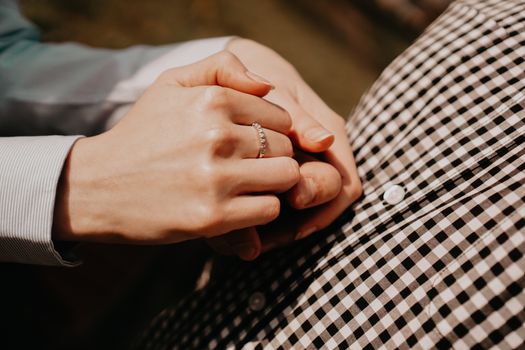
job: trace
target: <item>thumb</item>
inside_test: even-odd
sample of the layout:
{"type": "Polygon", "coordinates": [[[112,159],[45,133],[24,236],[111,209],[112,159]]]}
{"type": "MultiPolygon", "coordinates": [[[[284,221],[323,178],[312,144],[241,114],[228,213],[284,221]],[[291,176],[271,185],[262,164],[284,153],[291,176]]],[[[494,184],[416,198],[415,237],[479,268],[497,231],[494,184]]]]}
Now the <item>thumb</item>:
{"type": "Polygon", "coordinates": [[[301,162],[300,171],[301,176],[300,180],[287,194],[288,201],[293,208],[298,209],[304,209],[320,205],[328,202],[334,199],[340,193],[342,186],[341,176],[338,170],[330,164],[318,160],[312,157],[305,155],[309,160],[301,162]]]}
{"type": "Polygon", "coordinates": [[[293,122],[293,128],[290,136],[294,144],[298,145],[303,151],[317,153],[326,151],[332,144],[335,138],[334,134],[329,131],[318,122],[307,112],[303,108],[297,104],[293,106],[287,106],[293,122]]]}
{"type": "Polygon", "coordinates": [[[172,69],[166,72],[167,78],[173,83],[186,87],[190,87],[208,85],[217,85],[260,97],[265,96],[268,92],[274,88],[270,82],[254,73],[249,71],[237,57],[232,53],[228,51],[222,51],[207,58],[187,66],[172,69]]]}

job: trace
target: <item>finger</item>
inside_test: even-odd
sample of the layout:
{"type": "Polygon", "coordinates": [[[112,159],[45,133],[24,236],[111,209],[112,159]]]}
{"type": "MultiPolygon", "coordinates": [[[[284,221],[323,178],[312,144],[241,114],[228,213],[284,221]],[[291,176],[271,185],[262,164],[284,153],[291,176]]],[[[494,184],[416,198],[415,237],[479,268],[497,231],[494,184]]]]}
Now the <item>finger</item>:
{"type": "Polygon", "coordinates": [[[345,196],[341,196],[330,202],[315,208],[313,208],[307,220],[302,225],[297,232],[295,239],[298,240],[305,238],[327,227],[341,215],[351,202],[346,199],[345,196]]]}
{"type": "Polygon", "coordinates": [[[280,201],[275,195],[271,195],[244,195],[235,197],[228,202],[225,207],[225,221],[231,223],[231,226],[228,231],[232,231],[249,227],[268,224],[279,216],[280,208],[280,201]]]}
{"type": "Polygon", "coordinates": [[[297,239],[303,238],[330,225],[346,208],[361,197],[362,191],[361,183],[355,165],[355,163],[348,139],[343,129],[340,129],[336,136],[336,140],[330,151],[325,153],[326,160],[338,170],[341,175],[342,184],[342,188],[338,196],[332,201],[317,208],[314,213],[306,219],[299,229],[297,239]]]}
{"type": "Polygon", "coordinates": [[[272,84],[265,79],[247,70],[247,69],[235,55],[227,51],[222,51],[207,58],[190,65],[171,69],[163,73],[160,79],[164,79],[174,84],[186,87],[190,87],[206,85],[217,85],[229,88],[245,93],[261,97],[266,95],[273,88],[272,84]]]}
{"type": "Polygon", "coordinates": [[[300,178],[299,167],[298,163],[294,159],[287,157],[278,157],[274,158],[246,159],[240,161],[230,168],[231,173],[236,175],[236,184],[233,185],[236,192],[241,194],[250,193],[262,193],[269,192],[276,193],[285,192],[297,184],[300,178]]]}
{"type": "Polygon", "coordinates": [[[231,120],[235,123],[243,125],[250,125],[254,122],[257,122],[266,129],[270,129],[285,135],[289,134],[292,127],[292,121],[290,116],[287,111],[272,103],[260,98],[229,89],[226,90],[229,95],[231,120]]]}
{"type": "Polygon", "coordinates": [[[315,160],[304,163],[300,165],[300,182],[291,189],[287,196],[290,205],[296,209],[304,209],[320,205],[335,199],[341,190],[342,183],[341,176],[336,168],[325,162],[315,160]]]}
{"type": "MultiPolygon", "coordinates": [[[[260,144],[259,136],[257,130],[251,126],[240,126],[236,125],[234,129],[237,134],[240,141],[238,147],[239,155],[243,158],[257,158],[259,154],[260,144]]],[[[282,134],[265,128],[264,132],[266,140],[265,158],[278,157],[293,157],[293,147],[289,138],[282,134]]]]}
{"type": "MultiPolygon", "coordinates": [[[[304,234],[301,228],[305,221],[312,217],[320,217],[324,216],[324,212],[327,204],[321,205],[317,207],[301,210],[297,210],[290,207],[283,203],[279,217],[275,220],[266,225],[258,227],[258,231],[261,241],[262,246],[261,251],[262,253],[289,245],[295,241],[306,237],[324,228],[318,222],[319,228],[312,226],[307,226],[308,228],[312,227],[316,229],[304,234]]],[[[325,227],[335,219],[333,218],[326,220],[330,222],[325,227]]],[[[329,204],[334,203],[332,200],[329,204]]]]}
{"type": "Polygon", "coordinates": [[[296,230],[290,229],[289,230],[279,227],[272,230],[266,230],[266,232],[261,232],[260,236],[261,242],[261,253],[265,253],[269,251],[284,247],[289,245],[295,241],[295,236],[296,230]]]}
{"type": "Polygon", "coordinates": [[[303,150],[309,152],[317,153],[326,151],[331,146],[334,141],[334,135],[313,118],[309,113],[302,108],[299,104],[294,103],[287,107],[292,119],[293,126],[290,135],[294,144],[298,145],[303,150]]]}
{"type": "Polygon", "coordinates": [[[262,245],[259,236],[255,227],[242,229],[233,231],[226,234],[208,239],[207,243],[217,252],[224,255],[237,255],[242,259],[248,261],[254,260],[260,253],[262,245]]]}
{"type": "Polygon", "coordinates": [[[258,227],[258,231],[261,241],[262,247],[261,251],[264,252],[285,246],[295,241],[295,237],[298,231],[298,229],[304,215],[308,215],[308,210],[300,211],[295,210],[283,203],[281,207],[281,213],[278,218],[270,223],[270,224],[258,227]]]}

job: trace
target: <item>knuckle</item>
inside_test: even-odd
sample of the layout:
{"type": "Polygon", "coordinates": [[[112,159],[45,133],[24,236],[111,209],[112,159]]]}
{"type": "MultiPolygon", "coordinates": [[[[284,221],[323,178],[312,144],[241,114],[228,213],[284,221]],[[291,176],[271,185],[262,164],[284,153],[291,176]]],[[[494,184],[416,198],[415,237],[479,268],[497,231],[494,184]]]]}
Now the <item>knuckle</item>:
{"type": "Polygon", "coordinates": [[[233,137],[233,133],[231,129],[224,127],[217,127],[207,130],[206,132],[206,142],[213,145],[232,141],[233,137]]]}
{"type": "Polygon", "coordinates": [[[208,180],[210,184],[210,192],[211,192],[218,196],[225,191],[229,191],[232,185],[232,179],[227,172],[217,166],[213,176],[208,180]]]}
{"type": "Polygon", "coordinates": [[[198,173],[195,179],[198,183],[202,184],[203,195],[204,194],[209,198],[208,201],[211,201],[218,195],[226,180],[220,167],[212,161],[203,161],[198,170],[198,173]]]}
{"type": "Polygon", "coordinates": [[[228,92],[225,88],[218,86],[209,86],[204,89],[204,93],[202,95],[202,104],[204,109],[211,109],[215,111],[219,110],[224,109],[229,105],[229,96],[228,92]]]}
{"type": "Polygon", "coordinates": [[[158,82],[166,82],[170,79],[172,72],[171,74],[171,69],[169,69],[164,71],[160,74],[159,75],[157,79],[158,82]]]}
{"type": "Polygon", "coordinates": [[[200,230],[207,233],[214,233],[220,231],[220,227],[223,225],[224,217],[222,212],[222,208],[214,201],[210,201],[209,203],[203,204],[200,208],[200,212],[198,216],[198,219],[200,223],[200,230]]]}
{"type": "Polygon", "coordinates": [[[217,127],[207,131],[205,135],[205,141],[212,156],[225,154],[223,153],[228,153],[234,149],[236,144],[236,138],[233,131],[229,128],[223,127],[217,127]]]}
{"type": "Polygon", "coordinates": [[[174,76],[175,76],[178,74],[179,70],[178,68],[169,68],[171,69],[167,69],[160,73],[160,74],[157,79],[157,81],[165,83],[168,83],[172,81],[174,76]]]}
{"type": "Polygon", "coordinates": [[[236,174],[223,165],[221,161],[211,161],[203,161],[204,164],[200,166],[199,172],[195,177],[195,182],[201,184],[200,188],[203,200],[207,203],[220,203],[226,194],[227,195],[236,187],[236,174]]]}
{"type": "Polygon", "coordinates": [[[226,65],[238,62],[238,58],[232,53],[230,51],[224,50],[216,54],[216,57],[218,61],[222,64],[226,65]]]}

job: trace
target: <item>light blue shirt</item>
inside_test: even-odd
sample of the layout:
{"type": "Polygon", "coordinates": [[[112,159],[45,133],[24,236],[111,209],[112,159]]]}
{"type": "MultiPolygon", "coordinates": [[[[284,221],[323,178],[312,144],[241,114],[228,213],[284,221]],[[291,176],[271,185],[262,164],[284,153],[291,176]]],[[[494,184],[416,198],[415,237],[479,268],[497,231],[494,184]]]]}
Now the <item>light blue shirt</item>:
{"type": "Polygon", "coordinates": [[[136,46],[122,50],[113,50],[89,47],[75,43],[41,43],[38,29],[21,15],[16,0],[0,0],[0,261],[69,266],[76,264],[65,260],[56,250],[51,239],[52,222],[56,189],[64,162],[71,147],[81,135],[93,135],[104,131],[108,126],[109,121],[122,113],[117,113],[133,102],[164,69],[193,62],[223,49],[230,38],[216,38],[160,47],[136,46]]]}

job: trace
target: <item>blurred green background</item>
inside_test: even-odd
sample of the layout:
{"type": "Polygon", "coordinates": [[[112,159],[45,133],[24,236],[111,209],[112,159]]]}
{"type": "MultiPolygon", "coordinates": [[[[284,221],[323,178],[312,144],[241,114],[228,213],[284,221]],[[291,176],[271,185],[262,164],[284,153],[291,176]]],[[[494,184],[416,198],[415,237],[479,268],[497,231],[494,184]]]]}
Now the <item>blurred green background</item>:
{"type": "MultiPolygon", "coordinates": [[[[446,5],[447,0],[287,0],[127,0],[24,0],[20,3],[25,14],[41,28],[44,42],[76,41],[97,47],[120,48],[138,44],[157,45],[213,36],[234,35],[251,38],[274,49],[295,65],[305,79],[333,109],[343,116],[347,116],[362,94],[392,59],[405,48],[446,5]]],[[[3,286],[0,299],[0,326],[6,349],[42,348],[47,349],[87,349],[124,348],[143,325],[163,307],[191,291],[210,252],[202,242],[189,242],[179,245],[163,247],[144,247],[85,245],[79,247],[79,254],[85,261],[80,268],[69,269],[0,264],[3,286]]]]}
{"type": "Polygon", "coordinates": [[[78,1],[56,0],[23,0],[22,4],[27,15],[42,28],[44,41],[76,41],[99,47],[119,48],[139,44],[159,45],[199,38],[227,35],[235,35],[252,38],[276,50],[291,62],[329,105],[342,115],[347,115],[362,93],[371,83],[383,67],[407,45],[407,40],[383,26],[377,26],[344,1],[214,0],[179,0],[175,1],[157,0],[142,1],[138,0],[100,0],[78,1]],[[346,17],[337,20],[346,21],[345,25],[351,32],[343,32],[334,25],[333,14],[339,15],[346,11],[346,17]]]}

